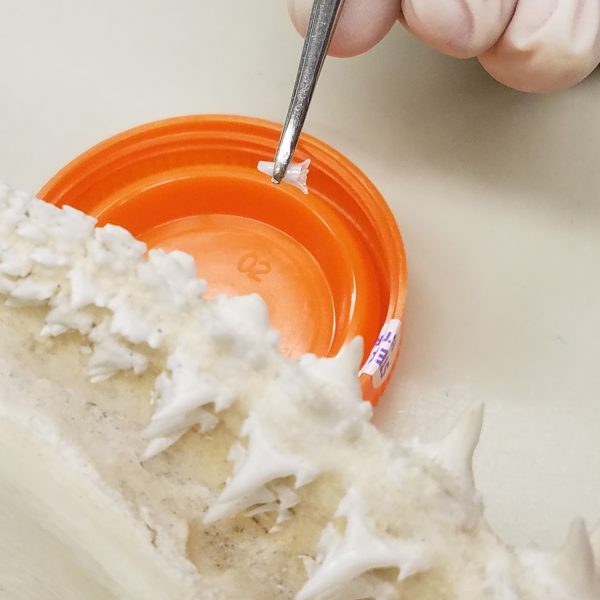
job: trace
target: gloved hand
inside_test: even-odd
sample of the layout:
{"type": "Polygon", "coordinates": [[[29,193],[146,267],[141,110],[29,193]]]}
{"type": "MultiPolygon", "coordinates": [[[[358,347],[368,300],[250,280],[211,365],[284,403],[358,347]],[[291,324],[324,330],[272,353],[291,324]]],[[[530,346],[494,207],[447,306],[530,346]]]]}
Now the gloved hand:
{"type": "MultiPolygon", "coordinates": [[[[330,49],[330,54],[337,56],[353,56],[364,52],[379,42],[388,32],[397,19],[414,35],[441,52],[460,58],[477,57],[482,66],[499,82],[516,89],[531,92],[545,92],[559,90],[575,85],[592,72],[600,62],[600,0],[346,0],[330,49]]],[[[296,29],[304,36],[313,0],[288,0],[288,9],[296,29]]]]}

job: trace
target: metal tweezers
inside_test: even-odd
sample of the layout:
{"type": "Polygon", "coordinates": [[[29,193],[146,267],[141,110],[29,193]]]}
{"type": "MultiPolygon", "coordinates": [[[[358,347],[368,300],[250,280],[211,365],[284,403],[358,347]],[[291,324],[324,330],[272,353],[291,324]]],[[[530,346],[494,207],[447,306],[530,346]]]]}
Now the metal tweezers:
{"type": "Polygon", "coordinates": [[[272,178],[273,183],[281,183],[285,176],[293,156],[304,124],[319,75],[327,53],[344,0],[315,0],[312,9],[298,69],[297,76],[285,122],[274,158],[274,166],[272,178]]]}

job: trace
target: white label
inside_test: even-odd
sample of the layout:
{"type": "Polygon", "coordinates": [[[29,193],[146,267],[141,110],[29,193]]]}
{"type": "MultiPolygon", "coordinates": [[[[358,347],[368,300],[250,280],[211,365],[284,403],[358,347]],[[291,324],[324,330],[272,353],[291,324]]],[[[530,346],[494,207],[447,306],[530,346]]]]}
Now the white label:
{"type": "Polygon", "coordinates": [[[398,341],[401,324],[401,320],[393,319],[384,324],[367,360],[359,373],[371,375],[374,388],[378,388],[388,377],[395,359],[399,346],[398,341]]]}

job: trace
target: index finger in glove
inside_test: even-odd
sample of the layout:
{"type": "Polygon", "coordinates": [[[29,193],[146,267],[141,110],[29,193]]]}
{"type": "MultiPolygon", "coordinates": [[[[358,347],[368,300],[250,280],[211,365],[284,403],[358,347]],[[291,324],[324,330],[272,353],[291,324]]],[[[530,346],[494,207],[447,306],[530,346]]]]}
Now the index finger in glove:
{"type": "MultiPolygon", "coordinates": [[[[343,7],[329,50],[329,54],[340,57],[348,57],[357,55],[367,51],[384,38],[399,17],[400,11],[400,0],[346,0],[343,7]]],[[[303,37],[306,33],[313,0],[288,0],[288,10],[294,26],[303,37]]]]}

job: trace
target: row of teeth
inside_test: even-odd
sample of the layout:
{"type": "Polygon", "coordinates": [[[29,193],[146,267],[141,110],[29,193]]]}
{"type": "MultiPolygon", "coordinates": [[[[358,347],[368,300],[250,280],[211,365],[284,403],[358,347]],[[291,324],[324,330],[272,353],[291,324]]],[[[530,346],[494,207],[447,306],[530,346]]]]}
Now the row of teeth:
{"type": "MultiPolygon", "coordinates": [[[[334,360],[307,356],[295,364],[277,353],[277,335],[270,329],[263,304],[255,299],[222,299],[210,304],[200,300],[205,285],[196,278],[194,260],[181,253],[150,252],[144,261],[145,246],[118,227],[95,228],[95,220],[70,208],[59,209],[0,184],[0,292],[11,307],[47,305],[49,309],[41,335],[52,337],[74,329],[88,340],[90,377],[97,382],[124,369],[140,374],[158,357],[164,369],[154,386],[154,414],[144,436],[148,441],[146,460],[167,449],[193,426],[207,432],[229,408],[244,396],[244,372],[236,385],[219,374],[219,363],[203,363],[196,351],[197,337],[190,335],[188,322],[210,323],[210,343],[235,357],[238,365],[248,373],[267,368],[268,359],[276,358],[274,376],[285,370],[300,378],[308,396],[302,400],[303,409],[327,423],[345,422],[333,435],[353,442],[368,428],[369,404],[338,399],[358,394],[355,376],[363,347],[355,342],[334,360]],[[122,291],[136,281],[136,301],[122,291]],[[328,394],[342,404],[327,403],[328,394]],[[238,316],[252,314],[251,320],[238,316]]],[[[412,540],[401,540],[378,533],[360,492],[351,488],[339,503],[335,518],[346,522],[342,534],[331,524],[324,531],[314,558],[305,560],[309,579],[297,595],[298,600],[325,598],[396,598],[396,587],[377,577],[377,569],[398,568],[401,580],[432,568],[427,546],[412,540]],[[357,552],[357,548],[377,549],[372,552],[357,552]]],[[[240,439],[229,454],[235,470],[204,519],[209,523],[242,512],[275,511],[278,524],[290,516],[289,509],[299,501],[297,490],[320,476],[322,468],[306,456],[285,449],[268,421],[269,406],[250,403],[240,439]],[[295,490],[288,484],[293,479],[295,490]]],[[[475,496],[471,463],[481,430],[483,411],[478,409],[466,415],[443,441],[432,445],[413,443],[409,451],[434,461],[455,478],[467,497],[475,496]]],[[[577,593],[578,600],[596,599],[599,587],[592,545],[582,521],[575,522],[561,552],[543,558],[549,569],[577,593]]],[[[531,549],[516,552],[523,565],[538,562],[542,553],[531,549]]],[[[593,537],[600,558],[600,527],[593,537]]]]}

